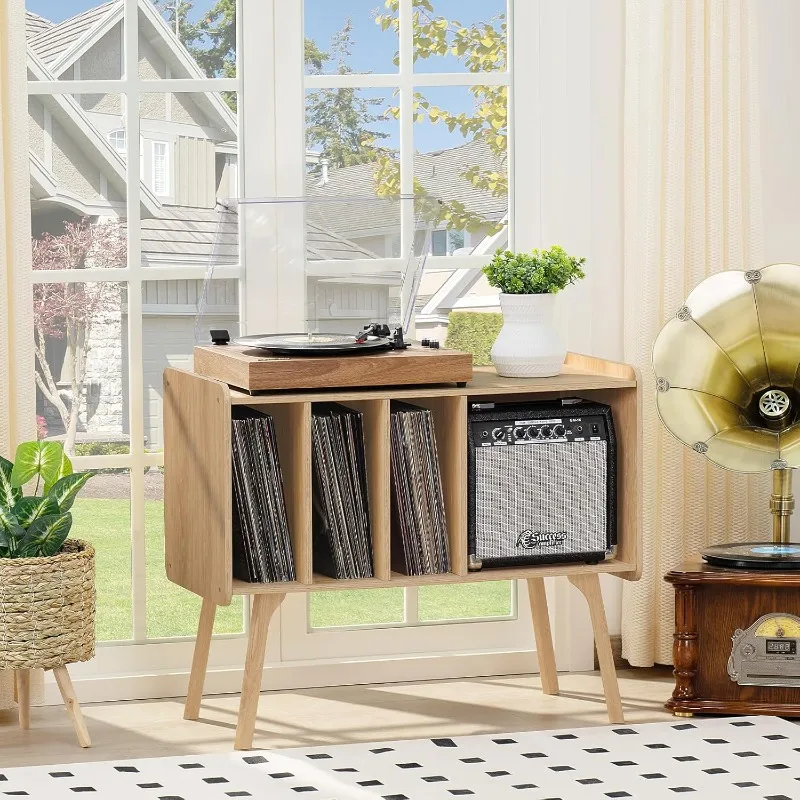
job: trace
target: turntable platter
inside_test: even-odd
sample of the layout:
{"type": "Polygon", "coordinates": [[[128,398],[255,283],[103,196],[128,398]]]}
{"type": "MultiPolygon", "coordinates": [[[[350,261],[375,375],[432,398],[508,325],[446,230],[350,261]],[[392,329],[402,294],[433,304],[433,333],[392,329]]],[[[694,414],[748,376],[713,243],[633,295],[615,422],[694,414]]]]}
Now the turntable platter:
{"type": "Polygon", "coordinates": [[[339,355],[372,352],[390,347],[390,341],[383,337],[369,336],[363,341],[359,341],[356,336],[348,334],[326,333],[292,333],[288,334],[272,334],[244,336],[234,339],[234,343],[258,350],[264,350],[278,354],[301,356],[339,355]]]}
{"type": "Polygon", "coordinates": [[[746,543],[725,544],[708,547],[702,551],[702,557],[711,565],[748,569],[777,569],[800,570],[800,544],[763,542],[750,542],[746,543]]]}

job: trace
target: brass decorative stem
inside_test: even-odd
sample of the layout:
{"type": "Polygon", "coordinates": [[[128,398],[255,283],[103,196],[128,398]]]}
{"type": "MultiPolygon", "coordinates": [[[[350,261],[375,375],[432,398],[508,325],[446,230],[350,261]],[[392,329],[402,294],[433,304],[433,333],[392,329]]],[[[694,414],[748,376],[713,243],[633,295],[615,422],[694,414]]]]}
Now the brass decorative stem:
{"type": "Polygon", "coordinates": [[[776,469],[772,470],[773,482],[773,490],[770,502],[770,507],[773,518],[773,542],[777,544],[790,542],[790,521],[795,505],[792,489],[792,470],[788,468],[783,469],[776,469]]]}

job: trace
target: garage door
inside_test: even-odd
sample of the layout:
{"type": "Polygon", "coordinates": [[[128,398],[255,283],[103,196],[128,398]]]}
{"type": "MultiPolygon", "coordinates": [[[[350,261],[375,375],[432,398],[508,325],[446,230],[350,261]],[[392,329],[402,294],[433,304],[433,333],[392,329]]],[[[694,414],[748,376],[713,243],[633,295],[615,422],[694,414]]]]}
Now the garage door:
{"type": "MultiPolygon", "coordinates": [[[[163,370],[168,367],[192,369],[192,355],[195,339],[195,317],[191,315],[146,315],[143,320],[144,404],[144,430],[148,449],[159,450],[163,448],[163,370]]],[[[227,328],[234,334],[237,317],[232,314],[209,316],[204,322],[204,328],[227,328]]]]}

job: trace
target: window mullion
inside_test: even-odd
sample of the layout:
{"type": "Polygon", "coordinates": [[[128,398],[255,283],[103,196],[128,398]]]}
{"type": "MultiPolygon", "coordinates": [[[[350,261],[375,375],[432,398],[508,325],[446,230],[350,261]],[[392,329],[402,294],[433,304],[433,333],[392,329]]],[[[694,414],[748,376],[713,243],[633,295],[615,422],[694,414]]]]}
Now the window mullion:
{"type": "Polygon", "coordinates": [[[146,570],[144,476],[145,464],[144,455],[142,289],[140,188],[140,141],[138,51],[138,0],[125,0],[125,78],[127,85],[125,97],[128,155],[126,166],[127,177],[128,283],[127,301],[129,348],[128,353],[130,426],[131,494],[133,637],[135,641],[144,641],[147,635],[146,616],[146,570]]]}

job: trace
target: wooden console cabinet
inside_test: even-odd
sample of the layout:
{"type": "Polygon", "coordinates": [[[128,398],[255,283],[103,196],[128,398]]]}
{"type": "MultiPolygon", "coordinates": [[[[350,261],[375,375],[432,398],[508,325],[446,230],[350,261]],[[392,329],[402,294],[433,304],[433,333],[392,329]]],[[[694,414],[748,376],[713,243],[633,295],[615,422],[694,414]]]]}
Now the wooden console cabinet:
{"type": "Polygon", "coordinates": [[[234,595],[252,595],[251,621],[235,747],[248,750],[252,744],[269,621],[287,593],[456,583],[505,579],[527,579],[544,693],[558,693],[558,681],[544,589],[544,577],[565,576],[584,594],[590,609],[610,721],[624,721],[600,590],[599,574],[608,573],[636,581],[641,572],[640,479],[640,450],[641,390],[633,367],[571,353],[560,376],[538,379],[500,379],[492,369],[478,368],[467,386],[428,386],[355,390],[349,389],[248,395],[218,381],[182,370],[166,369],[164,376],[165,498],[166,569],[169,579],[203,598],[202,609],[185,710],[186,719],[198,719],[216,606],[229,605],[234,595]],[[579,396],[612,406],[618,441],[618,544],[615,556],[597,564],[562,564],[469,572],[467,566],[467,404],[472,399],[510,401],[538,400],[579,396]],[[311,455],[311,408],[314,401],[337,401],[363,412],[375,578],[339,581],[312,572],[311,455]],[[273,415],[276,426],[297,579],[289,583],[250,584],[232,578],[232,505],[231,408],[237,405],[251,406],[273,415]],[[389,434],[390,400],[401,399],[430,409],[434,418],[450,542],[451,572],[440,575],[408,576],[391,571],[391,503],[389,434]]]}
{"type": "Polygon", "coordinates": [[[674,674],[676,681],[674,691],[666,707],[677,715],[708,714],[767,714],[783,716],[800,716],[800,688],[740,685],[729,678],[727,666],[736,629],[746,629],[764,614],[783,612],[800,616],[800,573],[791,571],[737,570],[711,566],[702,562],[692,562],[668,573],[664,579],[675,586],[674,674]]]}

